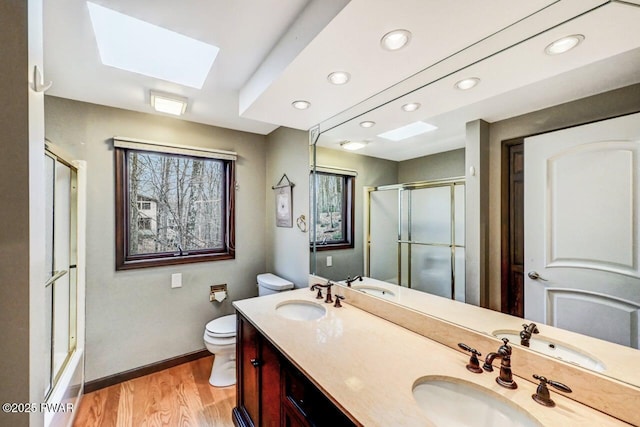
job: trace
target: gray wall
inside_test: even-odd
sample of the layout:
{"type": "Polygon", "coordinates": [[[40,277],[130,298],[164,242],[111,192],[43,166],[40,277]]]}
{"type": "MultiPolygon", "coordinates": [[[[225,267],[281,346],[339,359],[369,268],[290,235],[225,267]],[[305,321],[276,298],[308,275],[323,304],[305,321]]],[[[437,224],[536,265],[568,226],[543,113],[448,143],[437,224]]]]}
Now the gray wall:
{"type": "Polygon", "coordinates": [[[445,178],[457,177],[465,175],[465,148],[435,154],[399,162],[398,173],[398,183],[404,183],[420,181],[427,181],[445,178]]]}
{"type": "Polygon", "coordinates": [[[465,302],[485,307],[487,306],[487,269],[486,265],[488,242],[487,225],[488,219],[489,150],[489,124],[481,119],[466,124],[466,139],[465,168],[466,172],[465,189],[465,302]]]}
{"type": "Polygon", "coordinates": [[[351,169],[358,172],[355,183],[355,227],[354,248],[331,251],[318,251],[317,256],[317,275],[337,280],[363,273],[363,238],[364,234],[362,221],[363,215],[363,186],[377,186],[397,183],[398,171],[398,166],[397,162],[335,150],[317,147],[317,162],[319,166],[330,166],[351,169]],[[326,267],[326,256],[332,256],[334,266],[326,267]]]}
{"type": "Polygon", "coordinates": [[[204,348],[202,336],[206,322],[220,315],[233,313],[232,301],[257,295],[255,277],[266,270],[265,254],[266,244],[264,221],[266,136],[258,135],[193,123],[172,118],[123,110],[52,97],[45,97],[46,137],[80,159],[87,161],[88,197],[87,202],[86,369],[86,377],[89,381],[204,348]],[[114,159],[111,138],[117,135],[166,142],[236,151],[238,155],[236,176],[239,187],[236,193],[236,259],[220,261],[115,272],[114,254],[114,159]],[[209,285],[228,283],[229,297],[222,303],[209,303],[209,285]],[[183,273],[183,288],[172,289],[169,282],[172,273],[183,273]]]}
{"type": "MultiPolygon", "coordinates": [[[[43,94],[30,90],[33,66],[38,65],[42,70],[42,0],[0,2],[0,43],[3,59],[0,63],[0,89],[6,102],[0,106],[0,132],[3,152],[0,160],[0,303],[0,402],[43,402],[45,383],[45,321],[44,284],[45,280],[44,251],[44,123],[43,94]]],[[[6,413],[0,413],[0,426],[39,426],[43,424],[43,413],[6,413]]]]}
{"type": "Polygon", "coordinates": [[[489,128],[490,136],[489,217],[489,249],[488,268],[489,296],[490,308],[500,310],[500,293],[501,279],[500,275],[501,233],[501,220],[500,216],[501,202],[501,141],[509,139],[541,133],[640,111],[640,83],[628,87],[570,102],[490,124],[489,128]]]}
{"type": "Polygon", "coordinates": [[[308,132],[281,127],[267,136],[267,150],[265,191],[266,195],[264,216],[267,239],[267,244],[265,249],[267,270],[291,281],[298,287],[308,287],[309,263],[309,232],[303,232],[296,226],[296,219],[302,215],[306,217],[307,230],[309,225],[309,157],[308,132]],[[281,178],[284,173],[295,185],[292,190],[293,228],[275,227],[275,196],[272,188],[281,178]]]}

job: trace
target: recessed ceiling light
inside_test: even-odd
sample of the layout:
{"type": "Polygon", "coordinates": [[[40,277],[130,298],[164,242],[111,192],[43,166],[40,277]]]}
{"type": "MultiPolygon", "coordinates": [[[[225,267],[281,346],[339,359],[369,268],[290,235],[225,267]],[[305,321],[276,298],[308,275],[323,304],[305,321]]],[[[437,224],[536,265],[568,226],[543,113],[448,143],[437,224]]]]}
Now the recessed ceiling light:
{"type": "Polygon", "coordinates": [[[411,38],[411,33],[407,30],[402,29],[398,29],[387,33],[382,37],[381,42],[381,46],[385,49],[391,51],[395,51],[400,49],[406,46],[409,42],[411,38]]]}
{"type": "Polygon", "coordinates": [[[303,100],[299,100],[292,102],[292,106],[297,109],[302,110],[308,109],[310,106],[311,105],[310,102],[303,100]]]}
{"type": "Polygon", "coordinates": [[[545,53],[549,55],[554,55],[564,53],[574,48],[585,39],[584,35],[576,34],[574,35],[567,36],[557,40],[548,45],[545,49],[545,53]]]}
{"type": "Polygon", "coordinates": [[[154,91],[150,91],[150,102],[152,106],[156,111],[179,116],[185,113],[188,101],[187,98],[175,95],[162,93],[154,91]]]}
{"type": "Polygon", "coordinates": [[[341,147],[347,150],[352,151],[358,150],[364,148],[367,144],[366,142],[350,141],[344,141],[340,143],[341,147]]]}
{"type": "Polygon", "coordinates": [[[439,129],[435,126],[421,121],[417,121],[408,125],[377,135],[378,137],[394,141],[398,141],[439,129]]]}
{"type": "Polygon", "coordinates": [[[419,103],[409,103],[402,105],[401,109],[405,111],[406,112],[411,112],[415,111],[421,107],[421,104],[419,103]]]}
{"type": "Polygon", "coordinates": [[[219,52],[219,48],[203,42],[132,17],[93,3],[87,3],[101,61],[105,65],[186,86],[201,89],[219,52]]]}
{"type": "Polygon", "coordinates": [[[347,83],[350,79],[350,74],[346,72],[342,71],[337,71],[329,74],[327,78],[329,82],[335,85],[342,85],[347,83]]]}
{"type": "Polygon", "coordinates": [[[480,81],[480,79],[476,77],[471,77],[473,78],[467,78],[459,81],[455,83],[455,87],[460,90],[468,90],[476,86],[480,81]]]}
{"type": "Polygon", "coordinates": [[[370,128],[374,126],[375,124],[375,122],[373,121],[362,121],[361,123],[360,121],[360,126],[364,128],[370,128]]]}

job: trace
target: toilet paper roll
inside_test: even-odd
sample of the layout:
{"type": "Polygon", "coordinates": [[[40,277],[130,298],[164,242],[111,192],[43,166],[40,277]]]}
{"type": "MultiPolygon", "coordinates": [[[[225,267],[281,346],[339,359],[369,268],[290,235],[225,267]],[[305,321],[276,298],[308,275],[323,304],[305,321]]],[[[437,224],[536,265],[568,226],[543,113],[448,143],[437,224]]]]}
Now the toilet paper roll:
{"type": "Polygon", "coordinates": [[[216,291],[218,292],[214,292],[214,299],[219,302],[221,302],[225,299],[227,295],[225,291],[216,291]]]}

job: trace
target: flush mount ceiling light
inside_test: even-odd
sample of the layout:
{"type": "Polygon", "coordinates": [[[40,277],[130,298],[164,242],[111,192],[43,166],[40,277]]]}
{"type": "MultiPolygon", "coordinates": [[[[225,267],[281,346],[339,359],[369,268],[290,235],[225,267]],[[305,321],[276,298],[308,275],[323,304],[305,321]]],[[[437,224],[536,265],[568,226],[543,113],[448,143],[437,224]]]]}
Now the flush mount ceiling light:
{"type": "Polygon", "coordinates": [[[342,85],[348,83],[351,77],[349,73],[342,71],[331,72],[327,77],[328,81],[333,84],[336,85],[342,85]]]}
{"type": "Polygon", "coordinates": [[[467,78],[459,81],[455,83],[454,87],[460,90],[468,90],[478,85],[480,81],[480,79],[476,77],[471,77],[473,78],[467,78]]]}
{"type": "Polygon", "coordinates": [[[367,144],[366,142],[350,141],[342,141],[340,144],[342,148],[347,149],[345,150],[353,151],[358,150],[364,148],[367,144]]]}
{"type": "Polygon", "coordinates": [[[364,128],[369,128],[373,127],[376,123],[373,121],[361,121],[359,125],[364,128]]]}
{"type": "Polygon", "coordinates": [[[574,48],[579,44],[586,38],[582,35],[578,34],[567,36],[557,40],[548,45],[545,49],[545,53],[549,55],[555,55],[564,53],[574,48]]]}
{"type": "Polygon", "coordinates": [[[403,105],[402,105],[401,109],[406,112],[412,112],[418,110],[421,106],[421,104],[419,103],[408,103],[403,105]]]}
{"type": "Polygon", "coordinates": [[[387,33],[382,37],[381,41],[381,45],[385,50],[394,51],[398,50],[406,46],[409,42],[411,38],[411,33],[407,30],[402,29],[398,29],[387,33]]]}
{"type": "Polygon", "coordinates": [[[220,48],[101,6],[87,1],[87,3],[101,60],[104,65],[168,81],[201,90],[220,48]]]}
{"type": "Polygon", "coordinates": [[[402,140],[438,129],[436,126],[420,121],[418,121],[408,125],[377,135],[378,137],[394,141],[398,141],[402,140]]]}
{"type": "Polygon", "coordinates": [[[187,98],[175,95],[162,93],[154,91],[150,91],[150,102],[152,106],[156,111],[168,114],[179,116],[185,113],[188,101],[187,98]]]}
{"type": "Polygon", "coordinates": [[[305,110],[309,108],[311,104],[310,103],[310,102],[303,100],[298,100],[293,102],[292,101],[292,106],[297,109],[300,110],[305,110]]]}

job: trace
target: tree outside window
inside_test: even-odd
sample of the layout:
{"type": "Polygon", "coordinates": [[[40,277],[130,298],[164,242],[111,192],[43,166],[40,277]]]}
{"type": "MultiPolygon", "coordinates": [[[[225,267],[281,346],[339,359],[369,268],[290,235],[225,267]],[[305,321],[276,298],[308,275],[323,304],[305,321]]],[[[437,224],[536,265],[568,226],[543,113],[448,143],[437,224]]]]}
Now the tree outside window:
{"type": "Polygon", "coordinates": [[[353,198],[355,177],[351,176],[324,172],[316,172],[315,188],[313,187],[314,181],[311,175],[311,189],[316,195],[316,208],[312,215],[312,221],[315,221],[315,236],[311,236],[312,242],[315,237],[316,250],[322,250],[348,248],[353,248],[353,198]]]}
{"type": "Polygon", "coordinates": [[[233,242],[233,161],[144,151],[116,147],[117,191],[117,269],[124,269],[234,258],[233,242]]]}

